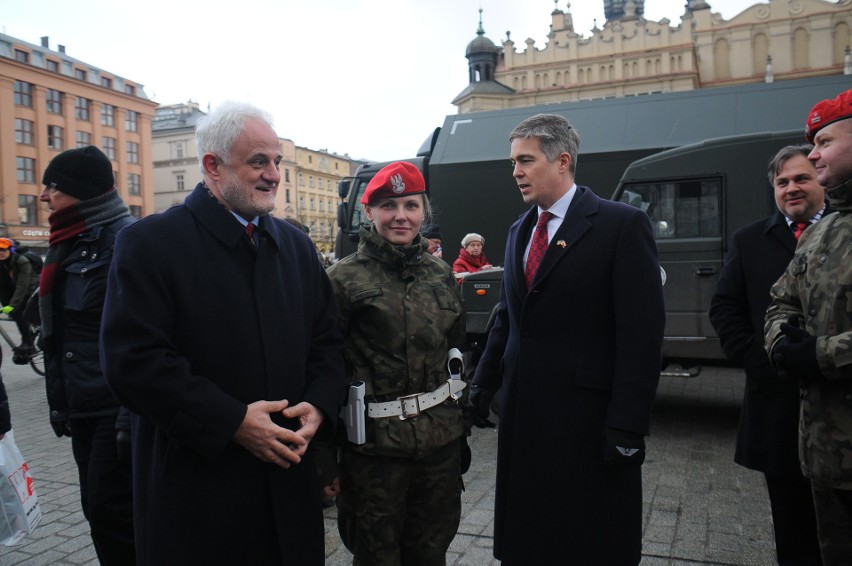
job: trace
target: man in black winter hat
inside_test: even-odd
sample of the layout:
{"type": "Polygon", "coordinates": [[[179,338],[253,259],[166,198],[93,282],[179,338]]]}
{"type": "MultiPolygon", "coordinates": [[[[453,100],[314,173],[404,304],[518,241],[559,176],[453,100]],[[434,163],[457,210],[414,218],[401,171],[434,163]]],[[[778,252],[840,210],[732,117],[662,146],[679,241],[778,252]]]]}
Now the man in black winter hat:
{"type": "Polygon", "coordinates": [[[119,417],[120,406],[112,394],[100,368],[99,353],[99,334],[109,266],[111,262],[115,237],[119,230],[134,222],[115,187],[112,162],[94,145],[61,152],[47,166],[42,181],[45,187],[39,198],[48,206],[50,231],[48,251],[40,279],[40,309],[46,368],[46,383],[51,425],[58,436],[71,436],[74,459],[78,467],[83,511],[90,525],[93,542],[101,565],[135,565],[135,551],[132,520],[132,484],[130,458],[129,413],[119,417]]]}

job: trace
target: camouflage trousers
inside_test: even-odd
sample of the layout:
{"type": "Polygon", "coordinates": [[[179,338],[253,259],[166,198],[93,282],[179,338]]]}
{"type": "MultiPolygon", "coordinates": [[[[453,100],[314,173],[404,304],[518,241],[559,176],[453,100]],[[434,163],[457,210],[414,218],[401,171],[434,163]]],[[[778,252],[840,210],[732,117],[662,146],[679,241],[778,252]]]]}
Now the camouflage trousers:
{"type": "Polygon", "coordinates": [[[824,566],[847,566],[852,564],[852,490],[837,489],[812,479],[811,484],[817,518],[820,549],[824,566]]]}
{"type": "Polygon", "coordinates": [[[340,465],[341,493],[338,499],[338,526],[342,542],[354,554],[354,566],[445,566],[446,552],[456,533],[460,522],[462,481],[460,473],[461,440],[458,439],[423,458],[407,458],[368,456],[344,449],[340,465]]]}

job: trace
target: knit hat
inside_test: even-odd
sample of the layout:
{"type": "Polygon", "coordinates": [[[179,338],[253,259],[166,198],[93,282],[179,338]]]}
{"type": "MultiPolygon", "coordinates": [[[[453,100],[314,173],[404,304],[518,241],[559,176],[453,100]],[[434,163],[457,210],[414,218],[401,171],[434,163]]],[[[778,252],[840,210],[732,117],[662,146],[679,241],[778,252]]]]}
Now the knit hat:
{"type": "Polygon", "coordinates": [[[443,240],[442,234],[440,230],[440,226],[436,224],[424,224],[421,230],[421,233],[423,237],[431,239],[443,240]]]}
{"type": "Polygon", "coordinates": [[[52,186],[56,189],[70,196],[83,200],[91,199],[101,195],[113,189],[115,185],[112,164],[105,154],[95,146],[83,147],[64,151],[52,159],[45,170],[42,182],[45,186],[52,186]]]}
{"type": "Polygon", "coordinates": [[[470,243],[475,241],[479,241],[484,247],[484,239],[481,235],[474,233],[470,233],[465,235],[461,242],[462,247],[466,247],[470,243]]]}
{"type": "Polygon", "coordinates": [[[423,175],[415,165],[407,162],[394,162],[381,169],[369,182],[360,202],[365,205],[382,198],[393,198],[417,194],[425,192],[425,181],[423,175]]]}
{"type": "Polygon", "coordinates": [[[819,130],[832,123],[852,117],[852,90],[847,90],[833,99],[821,101],[814,106],[808,116],[805,133],[807,141],[812,144],[814,143],[814,137],[819,130]]]}

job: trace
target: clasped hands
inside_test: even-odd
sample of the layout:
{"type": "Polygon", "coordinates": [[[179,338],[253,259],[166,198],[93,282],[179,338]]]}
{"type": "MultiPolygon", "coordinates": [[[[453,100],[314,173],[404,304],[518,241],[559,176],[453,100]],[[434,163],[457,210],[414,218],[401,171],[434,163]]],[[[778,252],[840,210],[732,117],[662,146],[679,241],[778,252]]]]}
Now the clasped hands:
{"type": "Polygon", "coordinates": [[[300,463],[301,459],[323,420],[323,414],[310,403],[302,402],[290,408],[288,400],[278,401],[258,401],[250,404],[242,423],[234,436],[235,441],[261,460],[275,464],[285,469],[294,464],[300,463]],[[301,428],[294,431],[275,424],[269,415],[273,413],[280,413],[287,419],[298,419],[301,428]]]}

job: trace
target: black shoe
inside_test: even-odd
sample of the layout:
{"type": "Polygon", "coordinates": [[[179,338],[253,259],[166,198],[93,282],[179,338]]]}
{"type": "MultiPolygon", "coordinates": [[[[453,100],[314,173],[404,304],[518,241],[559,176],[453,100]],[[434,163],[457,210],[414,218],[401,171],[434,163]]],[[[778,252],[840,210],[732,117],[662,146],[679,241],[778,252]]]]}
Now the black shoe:
{"type": "Polygon", "coordinates": [[[35,352],[35,349],[31,346],[20,346],[13,349],[13,353],[12,362],[17,365],[27,365],[35,352]]]}

